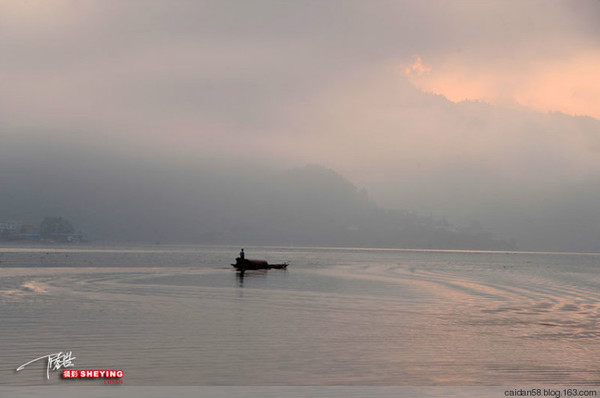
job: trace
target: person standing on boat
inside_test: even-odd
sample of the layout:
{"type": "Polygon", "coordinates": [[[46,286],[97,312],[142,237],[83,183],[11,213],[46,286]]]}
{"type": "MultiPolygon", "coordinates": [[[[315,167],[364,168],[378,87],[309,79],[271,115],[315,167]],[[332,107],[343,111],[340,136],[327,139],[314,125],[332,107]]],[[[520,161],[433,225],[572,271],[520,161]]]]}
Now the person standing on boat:
{"type": "Polygon", "coordinates": [[[242,248],[239,255],[240,259],[243,260],[245,259],[245,256],[244,249],[242,248]]]}

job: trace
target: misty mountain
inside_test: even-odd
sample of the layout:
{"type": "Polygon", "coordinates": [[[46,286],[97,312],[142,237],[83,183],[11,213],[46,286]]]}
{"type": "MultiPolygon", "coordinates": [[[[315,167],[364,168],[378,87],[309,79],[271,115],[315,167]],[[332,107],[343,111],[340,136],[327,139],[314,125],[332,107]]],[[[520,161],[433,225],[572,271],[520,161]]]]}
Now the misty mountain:
{"type": "MultiPolygon", "coordinates": [[[[556,113],[539,113],[520,107],[503,107],[477,102],[454,103],[441,96],[429,94],[407,86],[401,89],[381,84],[341,109],[342,115],[354,115],[350,124],[337,112],[323,117],[329,130],[309,139],[285,136],[279,141],[257,136],[232,145],[233,153],[206,144],[206,148],[173,144],[156,139],[135,141],[135,147],[107,135],[106,142],[89,141],[85,133],[60,136],[63,130],[5,127],[0,134],[0,220],[19,220],[37,224],[46,216],[58,215],[67,218],[92,239],[179,242],[236,243],[402,247],[485,248],[514,247],[500,241],[516,242],[522,250],[600,252],[600,179],[599,120],[556,113]],[[303,168],[282,172],[297,164],[326,163],[361,187],[368,187],[369,195],[330,173],[303,168]],[[282,161],[280,157],[288,157],[290,143],[298,159],[282,161]],[[351,134],[352,142],[343,139],[351,134]]],[[[310,131],[312,126],[290,121],[310,131]]]]}
{"type": "Polygon", "coordinates": [[[108,159],[103,155],[70,151],[59,146],[45,149],[45,158],[34,159],[6,156],[2,160],[3,189],[0,198],[0,219],[36,224],[47,215],[59,215],[65,217],[92,240],[182,242],[224,244],[301,245],[424,248],[508,249],[515,246],[495,239],[480,228],[459,230],[444,221],[409,213],[384,209],[369,199],[367,192],[356,188],[352,183],[333,171],[319,166],[309,166],[284,172],[254,165],[239,165],[229,168],[207,167],[190,167],[162,162],[140,161],[116,156],[108,159]]]}

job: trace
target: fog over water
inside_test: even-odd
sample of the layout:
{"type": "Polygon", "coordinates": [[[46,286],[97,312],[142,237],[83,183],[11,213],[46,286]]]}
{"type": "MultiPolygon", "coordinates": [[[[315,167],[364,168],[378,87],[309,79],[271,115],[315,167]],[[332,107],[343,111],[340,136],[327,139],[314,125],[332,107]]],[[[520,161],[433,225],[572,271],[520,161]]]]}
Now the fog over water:
{"type": "Polygon", "coordinates": [[[50,4],[26,1],[1,3],[0,113],[0,219],[37,223],[46,215],[63,215],[92,239],[222,243],[252,240],[257,243],[443,247],[500,248],[492,239],[520,249],[555,251],[600,251],[600,81],[597,76],[600,4],[596,1],[568,2],[483,2],[476,4],[453,2],[211,2],[61,2],[50,4]],[[397,226],[384,226],[384,208],[396,211],[397,226]],[[446,236],[434,235],[432,228],[442,222],[446,236]]]}

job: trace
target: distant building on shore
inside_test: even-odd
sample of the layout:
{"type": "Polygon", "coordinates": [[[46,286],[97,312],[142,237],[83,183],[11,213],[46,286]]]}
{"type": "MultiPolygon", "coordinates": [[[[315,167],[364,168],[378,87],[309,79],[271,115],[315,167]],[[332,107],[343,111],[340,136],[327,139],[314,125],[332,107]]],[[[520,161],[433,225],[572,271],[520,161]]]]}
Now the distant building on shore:
{"type": "Polygon", "coordinates": [[[39,241],[40,239],[39,228],[34,225],[30,224],[24,224],[19,221],[2,221],[0,224],[0,240],[6,240],[10,241],[19,240],[28,240],[39,241]]]}
{"type": "Polygon", "coordinates": [[[0,235],[12,235],[20,233],[21,231],[20,232],[21,223],[17,221],[3,221],[5,222],[0,222],[0,235]]]}

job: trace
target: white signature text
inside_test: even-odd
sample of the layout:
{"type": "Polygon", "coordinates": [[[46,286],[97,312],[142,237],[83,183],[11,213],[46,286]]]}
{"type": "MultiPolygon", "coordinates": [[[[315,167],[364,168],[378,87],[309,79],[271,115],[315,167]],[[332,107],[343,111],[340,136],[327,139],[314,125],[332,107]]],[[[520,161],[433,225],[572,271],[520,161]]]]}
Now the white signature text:
{"type": "Polygon", "coordinates": [[[77,357],[73,357],[71,351],[67,352],[60,352],[39,357],[28,362],[22,365],[15,370],[17,371],[21,371],[28,365],[32,363],[42,359],[47,358],[47,379],[49,379],[49,374],[50,370],[56,371],[61,369],[74,366],[73,361],[77,357]]]}

